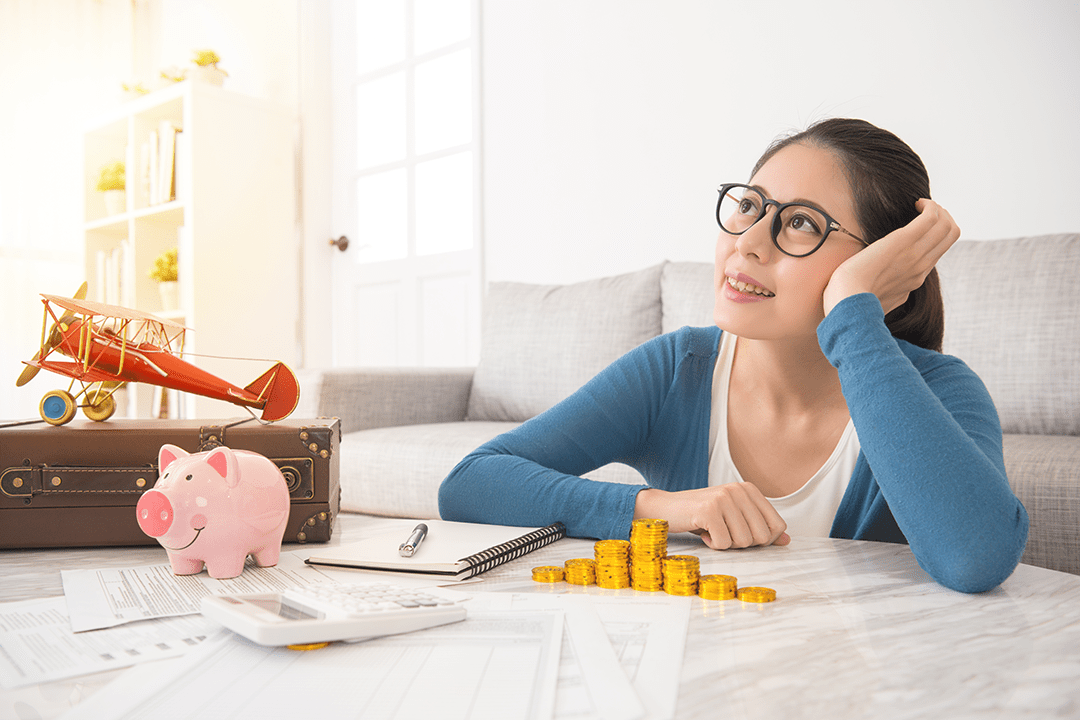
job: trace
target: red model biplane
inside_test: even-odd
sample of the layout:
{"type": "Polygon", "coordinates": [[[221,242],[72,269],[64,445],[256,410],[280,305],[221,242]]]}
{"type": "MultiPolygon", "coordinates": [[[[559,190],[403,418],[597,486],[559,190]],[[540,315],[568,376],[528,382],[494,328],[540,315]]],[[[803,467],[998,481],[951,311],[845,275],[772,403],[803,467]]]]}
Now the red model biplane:
{"type": "Polygon", "coordinates": [[[194,366],[181,358],[186,329],[183,325],[136,310],[85,300],[86,283],[72,298],[42,294],[45,308],[40,349],[26,365],[16,384],[22,387],[42,369],[72,378],[68,390],[51,390],[42,399],[39,409],[43,420],[54,425],[62,425],[73,418],[79,406],[90,420],[103,421],[112,416],[116,408],[114,393],[124,382],[141,382],[221,400],[262,411],[261,420],[269,422],[285,419],[295,408],[299,399],[299,387],[295,375],[280,361],[246,387],[240,388],[194,366]],[[52,359],[55,352],[70,359],[52,359]],[[73,393],[77,382],[81,389],[73,393]]]}

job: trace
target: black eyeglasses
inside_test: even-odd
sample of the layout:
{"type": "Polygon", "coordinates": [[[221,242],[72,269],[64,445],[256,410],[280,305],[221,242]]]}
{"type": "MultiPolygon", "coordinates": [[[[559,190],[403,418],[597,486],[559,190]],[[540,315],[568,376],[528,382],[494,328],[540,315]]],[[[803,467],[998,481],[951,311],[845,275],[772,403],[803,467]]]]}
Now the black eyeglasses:
{"type": "Polygon", "coordinates": [[[765,197],[761,191],[745,184],[725,184],[718,187],[719,197],[716,210],[716,218],[721,229],[732,235],[741,235],[766,215],[769,206],[774,206],[776,211],[771,224],[771,238],[774,245],[784,254],[794,257],[806,257],[819,249],[832,231],[839,231],[869,246],[868,242],[846,230],[835,220],[821,209],[800,203],[780,203],[765,197]]]}

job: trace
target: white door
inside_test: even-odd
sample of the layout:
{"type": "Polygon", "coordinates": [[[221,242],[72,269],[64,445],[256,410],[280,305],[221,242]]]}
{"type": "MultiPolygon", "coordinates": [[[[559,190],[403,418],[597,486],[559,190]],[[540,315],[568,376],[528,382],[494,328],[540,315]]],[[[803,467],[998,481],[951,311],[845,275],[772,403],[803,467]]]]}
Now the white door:
{"type": "Polygon", "coordinates": [[[477,0],[335,0],[333,8],[333,237],[345,236],[349,243],[333,260],[333,362],[335,366],[474,365],[479,355],[481,265],[479,191],[479,25],[477,0]]]}

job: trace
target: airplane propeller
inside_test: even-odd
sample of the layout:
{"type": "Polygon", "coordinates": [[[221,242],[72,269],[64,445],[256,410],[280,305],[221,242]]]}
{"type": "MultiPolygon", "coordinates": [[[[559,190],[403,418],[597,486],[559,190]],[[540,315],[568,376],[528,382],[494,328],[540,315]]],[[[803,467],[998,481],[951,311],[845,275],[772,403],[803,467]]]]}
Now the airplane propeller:
{"type": "MultiPolygon", "coordinates": [[[[55,323],[46,335],[45,345],[35,354],[31,362],[37,362],[41,357],[49,352],[59,344],[62,338],[58,325],[66,325],[75,320],[74,315],[64,315],[59,323],[55,323]]],[[[26,365],[16,382],[16,386],[23,386],[35,377],[40,368],[33,365],[26,365]]],[[[78,300],[85,299],[88,288],[87,283],[83,282],[72,298],[78,300]]]]}

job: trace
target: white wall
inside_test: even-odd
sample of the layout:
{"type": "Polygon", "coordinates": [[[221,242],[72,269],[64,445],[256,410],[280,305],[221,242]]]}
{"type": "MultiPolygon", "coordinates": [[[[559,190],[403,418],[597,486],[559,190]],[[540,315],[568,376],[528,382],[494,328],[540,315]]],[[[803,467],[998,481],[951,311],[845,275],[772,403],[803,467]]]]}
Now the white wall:
{"type": "Polygon", "coordinates": [[[968,238],[985,239],[1080,230],[1074,210],[1080,191],[1080,4],[1069,0],[887,0],[772,0],[749,3],[738,0],[489,0],[484,3],[484,230],[487,280],[565,282],[633,270],[664,260],[711,260],[716,231],[713,215],[717,184],[746,179],[755,160],[774,137],[829,116],[859,116],[895,132],[919,152],[930,171],[934,196],[952,212],[968,238]],[[1008,183],[1020,183],[1023,190],[1002,194],[1008,183]]]}

